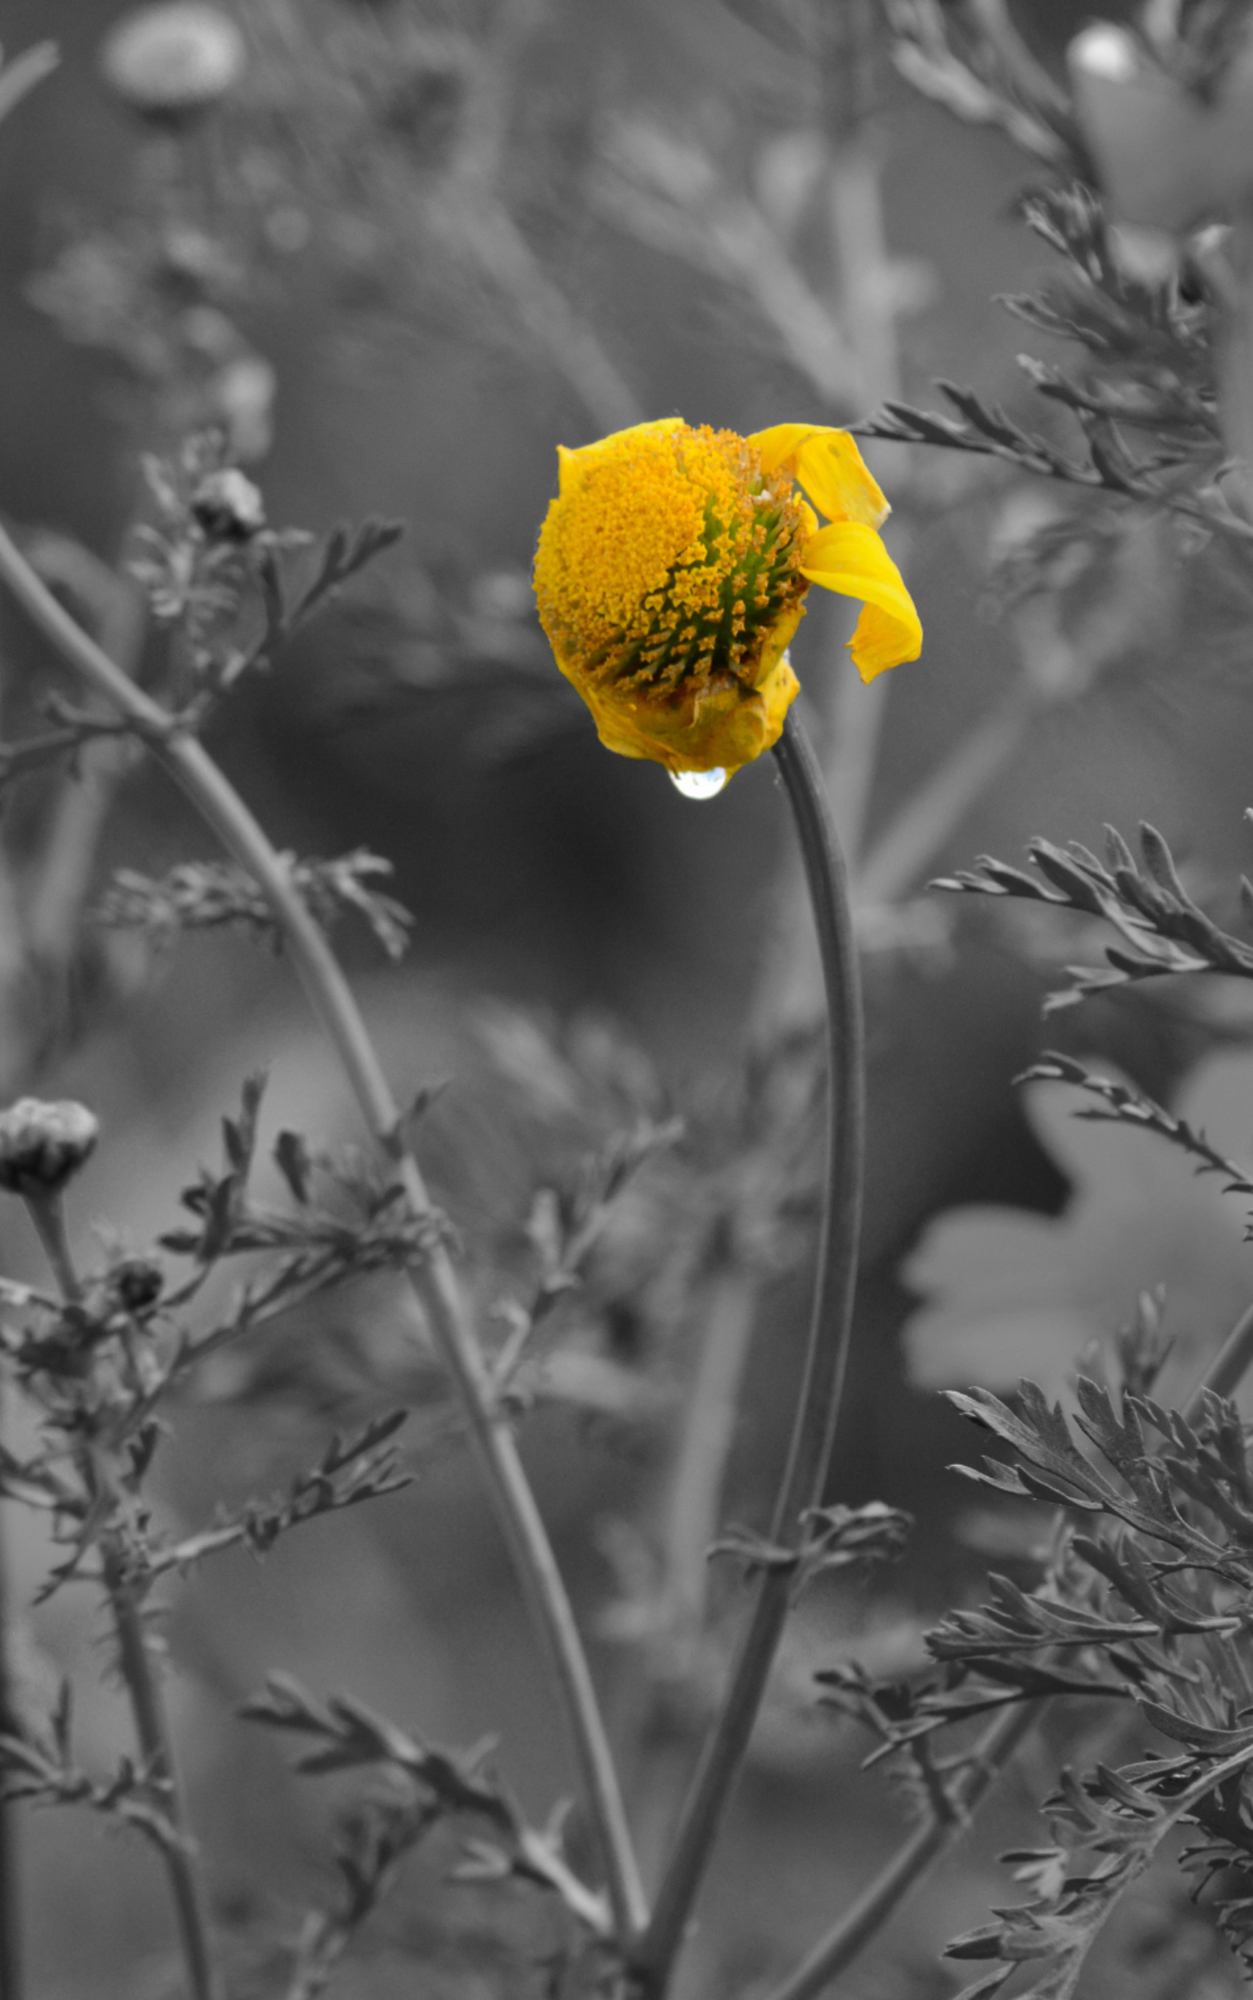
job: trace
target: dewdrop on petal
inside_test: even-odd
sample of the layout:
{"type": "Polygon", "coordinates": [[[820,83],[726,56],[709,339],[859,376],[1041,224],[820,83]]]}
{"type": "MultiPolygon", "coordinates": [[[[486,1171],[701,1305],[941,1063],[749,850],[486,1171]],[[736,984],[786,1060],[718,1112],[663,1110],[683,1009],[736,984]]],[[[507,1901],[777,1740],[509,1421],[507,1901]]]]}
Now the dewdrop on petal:
{"type": "Polygon", "coordinates": [[[72,1100],[49,1102],[33,1098],[22,1098],[0,1113],[0,1189],[35,1201],[57,1194],[90,1158],[99,1137],[98,1121],[86,1107],[72,1100]]]}
{"type": "Polygon", "coordinates": [[[101,70],[112,91],[134,112],[157,121],[176,122],[206,110],[231,90],[242,73],[246,56],[244,40],[236,23],[222,9],[185,0],[171,0],[171,4],[146,6],[124,14],[106,36],[101,49],[101,70]]]}
{"type": "Polygon", "coordinates": [[[677,791],[684,797],[697,802],[707,801],[719,795],[728,783],[728,774],[724,767],[717,766],[707,771],[697,771],[669,772],[670,780],[677,791]]]}

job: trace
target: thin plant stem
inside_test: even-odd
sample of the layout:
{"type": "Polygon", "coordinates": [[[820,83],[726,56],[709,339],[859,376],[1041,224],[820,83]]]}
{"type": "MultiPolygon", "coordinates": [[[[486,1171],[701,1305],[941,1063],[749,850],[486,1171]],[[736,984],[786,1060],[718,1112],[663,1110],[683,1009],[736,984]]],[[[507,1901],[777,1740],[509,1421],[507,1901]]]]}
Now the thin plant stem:
{"type": "MultiPolygon", "coordinates": [[[[932,1815],[912,1832],[869,1885],[793,1973],[768,1995],[768,2000],[815,2000],[834,1979],[844,1972],[883,1929],[923,1880],[960,1840],[973,1815],[1016,1751],[1034,1730],[1049,1704],[1036,1700],[1011,1709],[995,1718],[978,1741],[951,1816],[932,1815]]],[[[1182,1413],[1190,1423],[1202,1415],[1207,1394],[1230,1397],[1253,1363],[1253,1304],[1249,1305],[1184,1402],[1182,1413]]]]}
{"type": "Polygon", "coordinates": [[[914,792],[854,873],[859,904],[890,905],[906,892],[933,859],[941,845],[1018,749],[1032,721],[1045,704],[1040,694],[1024,680],[963,737],[959,747],[914,792]]]}
{"type": "Polygon", "coordinates": [[[1203,1414],[1206,1396],[1230,1397],[1253,1364],[1253,1303],[1243,1313],[1187,1398],[1182,1413],[1188,1422],[1194,1422],[1203,1414]]]}
{"type": "MultiPolygon", "coordinates": [[[[0,1093],[6,1101],[17,1082],[18,1068],[10,1052],[20,1042],[21,1012],[19,995],[24,967],[20,915],[14,882],[6,855],[0,849],[0,1051],[0,1093]]],[[[18,1801],[0,1797],[0,2000],[22,2000],[24,1982],[20,1900],[20,1809],[18,1801]]],[[[14,1687],[14,1641],[18,1615],[7,1557],[8,1502],[0,1502],[0,1733],[16,1732],[18,1725],[14,1687]]],[[[0,1444],[4,1442],[5,1414],[4,1381],[0,1379],[0,1444]]],[[[0,679],[0,697],[5,691],[0,679]]]]}
{"type": "MultiPolygon", "coordinates": [[[[126,1688],[143,1763],[153,1783],[159,1788],[165,1815],[178,1838],[162,1848],[192,2000],[221,2000],[222,1990],[213,1965],[201,1879],[185,1824],[181,1792],[159,1683],[134,1590],[125,1577],[122,1552],[114,1537],[107,1532],[100,1543],[103,1577],[118,1644],[118,1665],[126,1688]]],[[[27,1197],[27,1208],[67,1305],[80,1303],[82,1292],[67,1240],[60,1194],[27,1197]]],[[[100,1479],[89,1446],[81,1454],[83,1474],[93,1495],[100,1479]]]]}
{"type": "Polygon", "coordinates": [[[689,1416],[674,1469],[669,1499],[666,1544],[669,1554],[667,1639],[681,1671],[689,1671],[705,1629],[709,1579],[708,1551],[717,1533],[727,1463],[734,1436],[743,1378],[749,1354],[759,1290],[750,1271],[734,1266],[713,1280],[689,1400],[689,1416]]]}
{"type": "Polygon", "coordinates": [[[186,1844],[181,1795],[158,1677],[150,1652],[141,1611],[125,1581],[119,1552],[106,1545],[102,1550],[103,1571],[118,1643],[118,1664],[128,1692],[137,1738],[146,1768],[161,1788],[166,1815],[180,1839],[178,1844],[163,1850],[192,1994],[196,2000],[217,2000],[223,1991],[212,1963],[200,1876],[186,1844]]]}
{"type": "MultiPolygon", "coordinates": [[[[843,862],[816,754],[793,708],[774,752],[795,821],[818,936],[826,996],[828,1084],[825,1192],[808,1347],[790,1446],[770,1529],[772,1543],[796,1550],[803,1536],[805,1512],[822,1502],[850,1341],[861,1217],[864,1138],[864,1038],[859,973],[843,862]]],[[[788,1566],[772,1565],[762,1573],[752,1614],[684,1806],[651,1921],[632,1962],[646,1993],[663,1994],[743,1758],[788,1612],[793,1578],[788,1566]]]]}
{"type": "MultiPolygon", "coordinates": [[[[19,1862],[20,1845],[17,1835],[17,1801],[0,1801],[0,2000],[22,2000],[23,1973],[19,1862]]],[[[7,1570],[5,1535],[0,1532],[0,1734],[18,1729],[13,1689],[11,1615],[11,1582],[7,1570]]]]}
{"type": "Polygon", "coordinates": [[[1211,276],[1220,278],[1216,288],[1219,300],[1217,355],[1221,412],[1225,441],[1237,466],[1234,481],[1245,516],[1253,514],[1253,216],[1246,212],[1237,216],[1220,262],[1211,259],[1211,276]]]}
{"type": "MultiPolygon", "coordinates": [[[[381,1152],[393,1164],[415,1217],[433,1213],[420,1168],[404,1134],[402,1117],[344,973],[266,834],[202,745],[127,677],[57,603],[0,527],[0,574],[68,666],[128,720],[229,852],[260,885],[278,924],[295,971],[343,1066],[364,1120],[381,1152]]],[[[614,1763],[574,1615],[509,1424],[492,1386],[451,1259],[437,1241],[422,1264],[407,1273],[441,1358],[448,1369],[566,1719],[587,1806],[599,1843],[618,1935],[624,1943],[642,1928],[648,1913],[614,1763]]]]}

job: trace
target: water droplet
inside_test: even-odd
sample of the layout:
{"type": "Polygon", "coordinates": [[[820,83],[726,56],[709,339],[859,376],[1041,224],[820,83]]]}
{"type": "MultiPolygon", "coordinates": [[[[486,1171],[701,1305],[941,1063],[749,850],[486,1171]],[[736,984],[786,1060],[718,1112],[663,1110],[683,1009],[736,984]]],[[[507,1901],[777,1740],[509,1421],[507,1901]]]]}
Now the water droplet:
{"type": "Polygon", "coordinates": [[[728,782],[727,772],[721,766],[704,772],[669,773],[671,782],[684,797],[698,801],[708,800],[718,795],[728,782]]]}

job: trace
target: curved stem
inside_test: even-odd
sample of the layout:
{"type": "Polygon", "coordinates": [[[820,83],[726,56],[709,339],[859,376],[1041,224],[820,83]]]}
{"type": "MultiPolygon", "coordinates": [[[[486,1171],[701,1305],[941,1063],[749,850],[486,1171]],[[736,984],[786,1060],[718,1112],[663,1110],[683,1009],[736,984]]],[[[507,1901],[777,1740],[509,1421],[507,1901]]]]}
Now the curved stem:
{"type": "MultiPolygon", "coordinates": [[[[431,1204],[418,1164],[404,1137],[401,1116],[348,983],[322,932],[294,888],[281,859],[249,809],[198,741],[118,669],[45,588],[8,536],[0,527],[0,574],[65,662],[129,721],[234,858],[259,883],[276,918],[298,978],[338,1055],[375,1143],[394,1165],[415,1215],[431,1215],[431,1204]]],[[[494,1396],[451,1259],[437,1242],[423,1265],[407,1273],[458,1396],[528,1608],[562,1703],[588,1810],[599,1840],[617,1932],[624,1943],[644,1925],[646,1907],[618,1780],[590,1673],[565,1587],[505,1416],[494,1396]]]]}
{"type": "MultiPolygon", "coordinates": [[[[821,1503],[845,1373],[851,1328],[861,1218],[864,1120],[863,1027],[858,965],[844,868],[817,758],[793,708],[774,752],[794,817],[818,936],[826,996],[828,1087],[825,1193],[809,1342],[790,1446],[770,1528],[772,1542],[795,1550],[803,1537],[805,1511],[821,1503]]],[[[787,1567],[765,1569],[749,1623],[689,1793],[650,1923],[632,1963],[646,1993],[663,1993],[756,1719],[788,1610],[793,1577],[787,1567]]]]}

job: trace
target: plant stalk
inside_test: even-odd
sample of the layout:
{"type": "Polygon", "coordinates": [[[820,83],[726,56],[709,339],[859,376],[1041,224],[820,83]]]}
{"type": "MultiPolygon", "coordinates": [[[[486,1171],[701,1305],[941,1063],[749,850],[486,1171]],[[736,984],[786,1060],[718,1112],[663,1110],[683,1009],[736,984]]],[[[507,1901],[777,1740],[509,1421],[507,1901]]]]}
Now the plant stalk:
{"type": "MultiPolygon", "coordinates": [[[[199,741],[129,679],[47,591],[4,530],[0,527],[0,573],[41,631],[76,673],[128,720],[236,861],[257,881],[270,905],[298,977],[343,1066],[365,1122],[381,1151],[395,1168],[415,1217],[433,1213],[420,1168],[404,1135],[403,1120],[343,971],[262,828],[199,741]]],[[[617,1933],[624,1944],[641,1929],[648,1915],[614,1763],[573,1611],[506,1417],[496,1400],[450,1256],[437,1242],[422,1265],[407,1274],[455,1388],[526,1602],[562,1703],[591,1821],[598,1836],[617,1933]]]]}
{"type": "Polygon", "coordinates": [[[189,1850],[183,1818],[181,1794],[158,1676],[149,1649],[141,1611],[125,1579],[119,1551],[106,1543],[102,1548],[104,1576],[118,1643],[118,1663],[127,1689],[138,1742],[146,1768],[161,1790],[165,1812],[181,1843],[163,1850],[193,2000],[221,2000],[222,1988],[213,1966],[200,1875],[189,1850]]]}
{"type": "MultiPolygon", "coordinates": [[[[103,1576],[118,1643],[118,1664],[127,1692],[142,1760],[150,1777],[161,1793],[164,1812],[178,1839],[162,1848],[192,2000],[221,2000],[222,1990],[213,1965],[200,1875],[184,1822],[181,1792],[158,1678],[144,1632],[141,1610],[126,1577],[122,1553],[114,1537],[106,1533],[101,1542],[103,1576]]],[[[60,1194],[27,1197],[27,1209],[65,1301],[70,1307],[81,1302],[82,1292],[68,1244],[60,1194]]],[[[93,1495],[99,1481],[90,1445],[80,1454],[84,1477],[93,1495]]]]}
{"type": "MultiPolygon", "coordinates": [[[[0,1801],[0,2000],[22,2000],[23,1976],[20,1909],[19,1844],[17,1836],[17,1801],[0,1801]]],[[[0,1519],[0,1734],[17,1730],[19,1722],[15,1703],[10,1622],[11,1582],[7,1572],[7,1553],[3,1529],[6,1524],[0,1519]]]]}
{"type": "MultiPolygon", "coordinates": [[[[796,826],[818,938],[825,986],[828,1084],[825,1192],[808,1347],[787,1462],[779,1488],[770,1533],[772,1543],[797,1550],[803,1538],[805,1513],[822,1501],[846,1366],[851,1331],[861,1217],[864,1138],[864,1036],[858,963],[844,865],[817,757],[793,707],[774,752],[796,826]]],[[[789,1607],[794,1575],[786,1566],[765,1568],[749,1622],[686,1801],[649,1925],[632,1962],[645,1993],[663,1994],[758,1714],[789,1607]]]]}
{"type": "Polygon", "coordinates": [[[1187,1398],[1182,1413],[1189,1423],[1194,1423],[1203,1413],[1207,1393],[1226,1398],[1232,1396],[1253,1362],[1253,1304],[1249,1304],[1187,1398]]]}

